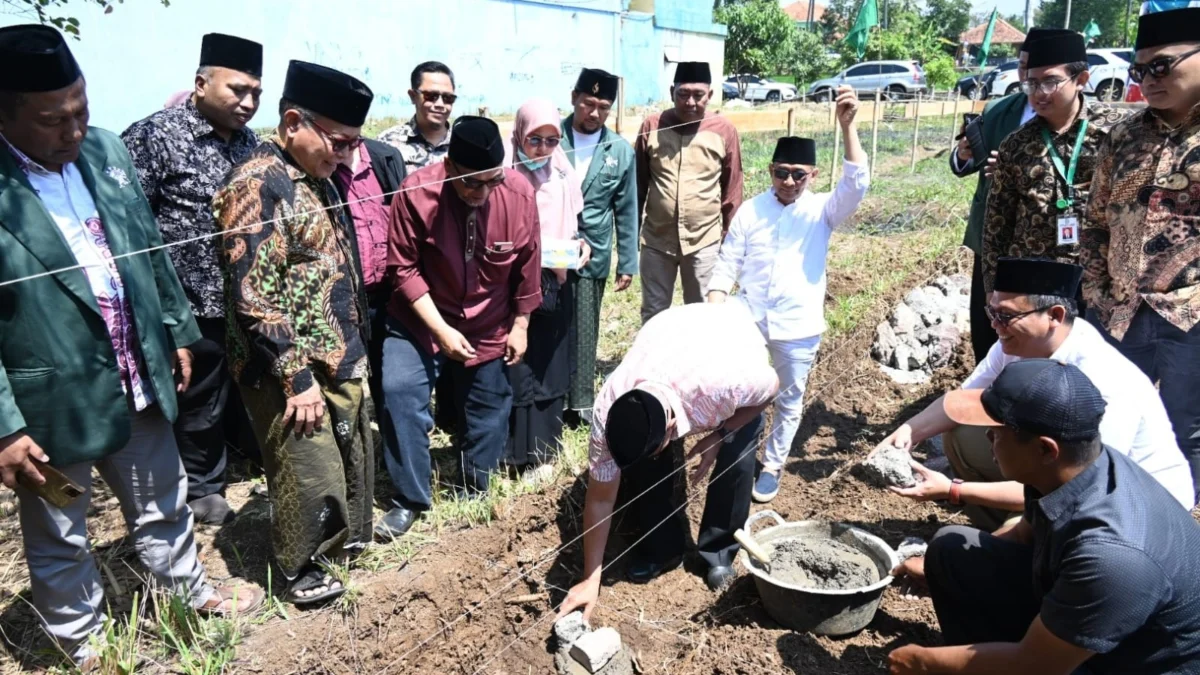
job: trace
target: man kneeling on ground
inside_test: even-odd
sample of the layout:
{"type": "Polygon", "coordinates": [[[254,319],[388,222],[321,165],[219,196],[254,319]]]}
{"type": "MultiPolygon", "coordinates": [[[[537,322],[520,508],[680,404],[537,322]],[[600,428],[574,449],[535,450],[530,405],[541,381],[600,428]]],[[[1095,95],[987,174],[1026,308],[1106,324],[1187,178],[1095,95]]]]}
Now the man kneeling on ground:
{"type": "Polygon", "coordinates": [[[1015,526],[994,536],[969,527],[944,527],[931,542],[926,558],[909,559],[892,573],[927,583],[947,646],[933,649],[909,644],[890,653],[890,673],[1039,673],[1044,675],[1134,673],[1145,675],[1200,672],[1200,527],[1188,512],[1175,507],[1176,499],[1132,459],[1102,443],[1100,424],[1106,407],[1101,393],[1078,367],[1047,359],[1029,359],[1008,365],[988,390],[959,390],[946,396],[946,411],[956,423],[986,427],[1002,475],[1025,486],[1025,514],[1015,526]]]}
{"type": "MultiPolygon", "coordinates": [[[[985,308],[1000,339],[961,387],[965,390],[981,390],[992,384],[1007,365],[1028,358],[1050,358],[1077,366],[1096,385],[1108,407],[1100,426],[1105,444],[1128,457],[1157,480],[1189,511],[1194,505],[1190,469],[1175,440],[1167,414],[1151,382],[1099,334],[1087,321],[1079,321],[1074,300],[1083,273],[1079,266],[1045,260],[1002,258],[997,265],[995,288],[985,308]]],[[[994,460],[985,428],[959,425],[946,414],[943,397],[895,430],[879,447],[893,445],[906,449],[937,434],[943,434],[944,449],[957,478],[953,481],[942,474],[914,463],[914,469],[924,480],[909,488],[893,488],[897,493],[919,501],[944,500],[965,505],[964,511],[976,526],[992,530],[1017,517],[1024,506],[1024,494],[1019,483],[1004,479],[994,460]]]]}

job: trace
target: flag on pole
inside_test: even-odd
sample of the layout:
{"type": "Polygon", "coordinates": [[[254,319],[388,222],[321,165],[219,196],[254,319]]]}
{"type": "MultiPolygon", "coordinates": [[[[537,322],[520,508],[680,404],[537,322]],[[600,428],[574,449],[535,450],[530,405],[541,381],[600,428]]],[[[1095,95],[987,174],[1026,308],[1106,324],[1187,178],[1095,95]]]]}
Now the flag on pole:
{"type": "Polygon", "coordinates": [[[1083,36],[1085,40],[1085,43],[1089,43],[1101,35],[1101,30],[1096,21],[1092,19],[1083,30],[1083,36]]]}
{"type": "Polygon", "coordinates": [[[994,8],[979,50],[979,62],[982,70],[986,65],[998,16],[998,8],[994,8]]]}
{"type": "Polygon", "coordinates": [[[859,10],[855,23],[845,40],[856,52],[858,59],[862,59],[865,54],[868,42],[870,28],[878,25],[878,10],[876,0],[865,0],[859,10]]]}

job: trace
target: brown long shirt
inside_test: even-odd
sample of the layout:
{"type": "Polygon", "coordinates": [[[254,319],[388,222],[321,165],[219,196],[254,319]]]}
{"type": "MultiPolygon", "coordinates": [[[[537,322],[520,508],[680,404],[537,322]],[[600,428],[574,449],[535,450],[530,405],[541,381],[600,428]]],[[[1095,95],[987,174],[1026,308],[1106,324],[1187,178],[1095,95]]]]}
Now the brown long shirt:
{"type": "Polygon", "coordinates": [[[683,125],[674,109],[649,116],[642,124],[635,147],[639,212],[643,214],[640,244],[669,254],[686,255],[720,242],[743,198],[743,177],[738,132],[726,118],[708,112],[700,122],[683,125]]]}

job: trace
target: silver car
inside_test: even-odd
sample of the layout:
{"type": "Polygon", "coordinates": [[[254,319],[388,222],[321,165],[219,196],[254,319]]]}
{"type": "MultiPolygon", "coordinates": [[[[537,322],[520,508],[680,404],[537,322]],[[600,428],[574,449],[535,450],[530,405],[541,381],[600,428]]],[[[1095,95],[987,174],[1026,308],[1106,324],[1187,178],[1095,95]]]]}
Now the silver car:
{"type": "Polygon", "coordinates": [[[926,76],[922,67],[914,61],[874,61],[861,63],[851,67],[836,76],[814,82],[809,88],[808,97],[817,102],[826,102],[832,99],[838,87],[844,85],[852,86],[860,96],[873,95],[876,90],[882,91],[891,99],[915,97],[919,93],[929,93],[926,76]]]}

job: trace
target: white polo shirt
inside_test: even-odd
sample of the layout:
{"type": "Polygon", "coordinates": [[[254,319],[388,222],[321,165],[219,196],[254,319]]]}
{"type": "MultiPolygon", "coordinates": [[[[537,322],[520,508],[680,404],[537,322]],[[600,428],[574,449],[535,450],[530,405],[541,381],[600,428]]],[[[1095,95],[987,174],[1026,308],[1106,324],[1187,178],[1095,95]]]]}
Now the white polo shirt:
{"type": "MultiPolygon", "coordinates": [[[[1190,468],[1177,444],[1173,429],[1157,390],[1141,370],[1111,346],[1093,326],[1081,318],[1074,321],[1068,336],[1050,358],[1079,368],[1099,390],[1107,405],[1100,426],[1101,438],[1104,444],[1129,457],[1157,480],[1189,511],[1196,504],[1190,468]]],[[[962,389],[983,389],[991,385],[1007,365],[1022,359],[1005,353],[998,341],[989,351],[987,357],[963,383],[962,389]]]]}

